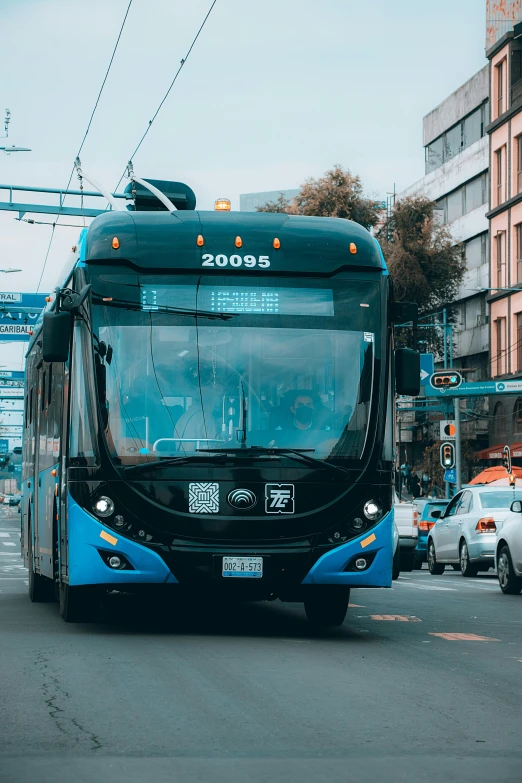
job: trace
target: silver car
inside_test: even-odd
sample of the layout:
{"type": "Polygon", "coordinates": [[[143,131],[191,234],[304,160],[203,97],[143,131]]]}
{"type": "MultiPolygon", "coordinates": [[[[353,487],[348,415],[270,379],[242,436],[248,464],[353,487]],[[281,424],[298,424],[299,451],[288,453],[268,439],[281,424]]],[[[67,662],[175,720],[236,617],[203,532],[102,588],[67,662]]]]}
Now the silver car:
{"type": "Polygon", "coordinates": [[[505,518],[503,522],[497,526],[495,556],[499,584],[503,593],[514,595],[519,594],[522,590],[522,500],[514,500],[510,508],[510,512],[505,518]]]}
{"type": "Polygon", "coordinates": [[[430,573],[434,575],[442,574],[446,564],[459,565],[463,576],[467,577],[476,576],[479,571],[486,571],[495,564],[496,535],[497,529],[508,514],[513,500],[522,500],[522,491],[506,487],[493,487],[478,485],[466,487],[457,494],[448,505],[444,513],[429,532],[427,557],[430,573]]]}

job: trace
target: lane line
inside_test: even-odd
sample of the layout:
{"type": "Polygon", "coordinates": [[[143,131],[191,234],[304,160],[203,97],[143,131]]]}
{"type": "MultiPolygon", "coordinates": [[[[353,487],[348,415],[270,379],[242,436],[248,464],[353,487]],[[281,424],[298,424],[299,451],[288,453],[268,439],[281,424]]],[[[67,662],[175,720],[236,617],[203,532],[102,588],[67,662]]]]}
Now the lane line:
{"type": "Polygon", "coordinates": [[[421,622],[421,620],[414,616],[390,615],[370,615],[370,619],[378,621],[387,621],[410,622],[421,622]]]}
{"type": "Polygon", "coordinates": [[[13,542],[3,541],[1,543],[5,546],[11,546],[13,547],[17,545],[13,542]]]}
{"type": "Polygon", "coordinates": [[[400,585],[406,587],[424,591],[457,591],[457,588],[451,588],[434,585],[422,585],[412,582],[404,583],[400,585]]]}
{"type": "Polygon", "coordinates": [[[496,642],[500,642],[500,640],[495,638],[480,636],[472,633],[468,634],[464,633],[436,633],[430,632],[429,635],[431,635],[442,638],[446,640],[455,641],[473,641],[496,642]]]}

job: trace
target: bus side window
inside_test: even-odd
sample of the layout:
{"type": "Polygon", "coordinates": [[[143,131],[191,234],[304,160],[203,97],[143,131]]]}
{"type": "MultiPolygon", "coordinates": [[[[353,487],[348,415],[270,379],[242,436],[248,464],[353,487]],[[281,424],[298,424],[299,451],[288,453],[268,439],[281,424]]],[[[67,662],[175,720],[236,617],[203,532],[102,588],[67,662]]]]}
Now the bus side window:
{"type": "Polygon", "coordinates": [[[45,409],[46,393],[45,395],[46,389],[46,373],[44,370],[42,377],[41,398],[41,410],[43,411],[45,409]]]}

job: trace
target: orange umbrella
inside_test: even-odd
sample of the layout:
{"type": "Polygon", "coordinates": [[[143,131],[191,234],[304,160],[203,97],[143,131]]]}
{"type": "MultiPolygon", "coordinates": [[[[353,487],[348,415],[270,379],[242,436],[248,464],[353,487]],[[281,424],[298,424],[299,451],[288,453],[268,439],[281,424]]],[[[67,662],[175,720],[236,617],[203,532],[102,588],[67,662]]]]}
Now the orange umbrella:
{"type": "MultiPolygon", "coordinates": [[[[510,482],[507,476],[503,478],[500,478],[489,483],[489,486],[510,486],[510,482]]],[[[517,476],[515,481],[515,485],[517,488],[522,487],[522,478],[517,476]]]]}
{"type": "MultiPolygon", "coordinates": [[[[471,485],[496,483],[505,479],[505,485],[509,485],[509,481],[506,469],[502,466],[498,466],[490,467],[485,469],[470,482],[471,485]]],[[[513,474],[519,479],[522,479],[522,468],[513,466],[512,470],[513,474]]]]}

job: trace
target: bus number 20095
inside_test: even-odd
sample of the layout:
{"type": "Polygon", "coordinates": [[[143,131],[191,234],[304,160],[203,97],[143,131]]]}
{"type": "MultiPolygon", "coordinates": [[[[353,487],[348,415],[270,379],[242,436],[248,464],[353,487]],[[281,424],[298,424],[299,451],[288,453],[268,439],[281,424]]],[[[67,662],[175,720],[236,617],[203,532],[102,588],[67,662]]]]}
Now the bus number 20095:
{"type": "Polygon", "coordinates": [[[247,255],[243,256],[236,254],[229,256],[223,254],[219,254],[215,256],[206,252],[202,257],[202,266],[211,267],[225,267],[229,265],[232,267],[245,267],[254,268],[252,267],[266,268],[270,266],[269,256],[261,256],[257,257],[253,255],[247,255]]]}

